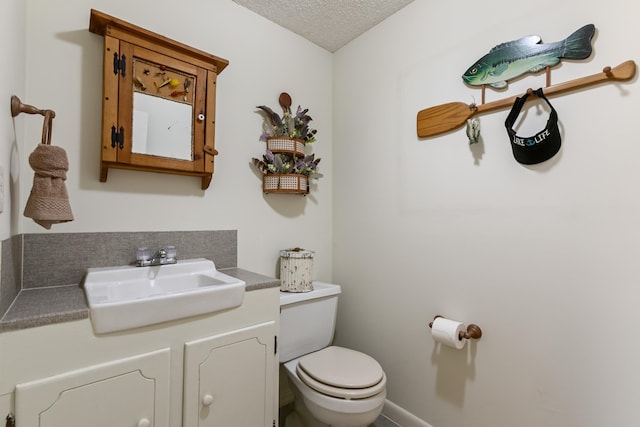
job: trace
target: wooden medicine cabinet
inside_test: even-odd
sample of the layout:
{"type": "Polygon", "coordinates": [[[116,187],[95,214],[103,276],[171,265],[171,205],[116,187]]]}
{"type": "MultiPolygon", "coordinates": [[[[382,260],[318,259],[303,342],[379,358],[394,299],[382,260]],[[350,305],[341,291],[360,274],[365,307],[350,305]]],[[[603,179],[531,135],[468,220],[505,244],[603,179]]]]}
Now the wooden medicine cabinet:
{"type": "Polygon", "coordinates": [[[109,168],[115,168],[196,176],[202,177],[202,190],[208,189],[214,171],[215,135],[216,81],[218,74],[229,64],[226,60],[188,46],[92,9],[90,20],[89,31],[104,36],[101,159],[100,182],[106,182],[109,168]]]}

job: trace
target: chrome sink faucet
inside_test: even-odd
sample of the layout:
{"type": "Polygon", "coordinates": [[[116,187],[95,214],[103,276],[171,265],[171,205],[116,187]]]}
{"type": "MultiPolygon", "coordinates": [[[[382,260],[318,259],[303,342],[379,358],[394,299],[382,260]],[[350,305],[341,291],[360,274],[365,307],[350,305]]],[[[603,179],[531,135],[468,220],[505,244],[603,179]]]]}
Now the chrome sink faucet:
{"type": "Polygon", "coordinates": [[[177,254],[175,246],[166,246],[165,248],[161,248],[151,256],[148,248],[146,247],[136,248],[136,266],[140,267],[173,264],[177,263],[177,254]]]}

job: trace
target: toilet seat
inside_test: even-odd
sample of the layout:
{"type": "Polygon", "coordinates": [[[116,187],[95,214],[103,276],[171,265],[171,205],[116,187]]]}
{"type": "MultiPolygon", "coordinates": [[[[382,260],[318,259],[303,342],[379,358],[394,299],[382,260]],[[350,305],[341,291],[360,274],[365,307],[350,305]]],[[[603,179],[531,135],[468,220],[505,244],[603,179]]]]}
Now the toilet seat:
{"type": "Polygon", "coordinates": [[[336,346],[332,346],[300,358],[296,368],[296,372],[301,381],[314,390],[329,396],[346,399],[364,399],[375,395],[383,391],[386,385],[386,377],[381,367],[377,361],[364,353],[336,346]]]}

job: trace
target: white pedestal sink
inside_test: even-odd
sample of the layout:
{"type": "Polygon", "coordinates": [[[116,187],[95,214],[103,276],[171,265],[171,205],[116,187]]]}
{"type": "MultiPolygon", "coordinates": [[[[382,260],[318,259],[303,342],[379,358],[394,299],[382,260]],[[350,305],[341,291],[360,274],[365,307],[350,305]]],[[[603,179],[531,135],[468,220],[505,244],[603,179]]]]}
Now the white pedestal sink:
{"type": "Polygon", "coordinates": [[[232,308],[242,304],[245,290],[245,282],[218,271],[212,261],[205,259],[179,260],[176,264],[146,267],[123,266],[113,267],[89,268],[84,281],[84,288],[90,310],[91,322],[96,333],[103,333],[129,329],[232,308]]]}

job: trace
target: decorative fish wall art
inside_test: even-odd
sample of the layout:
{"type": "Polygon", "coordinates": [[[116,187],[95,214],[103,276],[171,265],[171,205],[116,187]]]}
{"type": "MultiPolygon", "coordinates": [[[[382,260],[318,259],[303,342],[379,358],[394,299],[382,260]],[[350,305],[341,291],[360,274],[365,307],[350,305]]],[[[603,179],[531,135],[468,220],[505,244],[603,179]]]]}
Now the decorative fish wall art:
{"type": "Polygon", "coordinates": [[[594,24],[588,24],[579,29],[562,41],[544,44],[539,36],[535,35],[527,36],[522,38],[497,45],[470,67],[462,76],[463,81],[471,86],[487,85],[497,88],[506,87],[508,81],[527,73],[534,73],[559,63],[562,58],[579,60],[588,58],[592,52],[591,40],[595,32],[594,24]]]}

